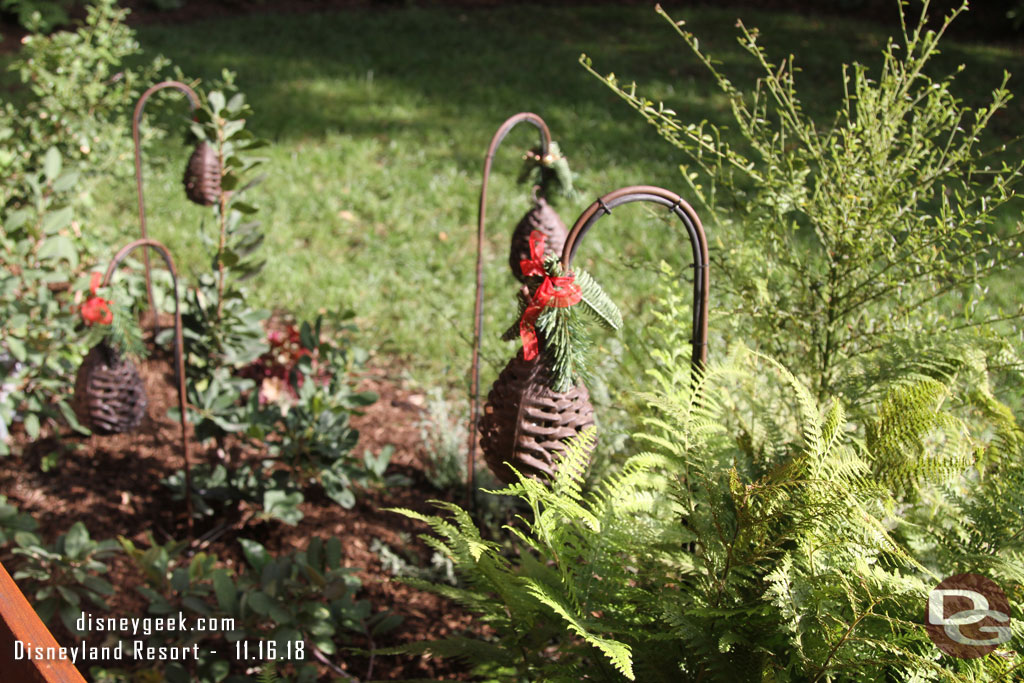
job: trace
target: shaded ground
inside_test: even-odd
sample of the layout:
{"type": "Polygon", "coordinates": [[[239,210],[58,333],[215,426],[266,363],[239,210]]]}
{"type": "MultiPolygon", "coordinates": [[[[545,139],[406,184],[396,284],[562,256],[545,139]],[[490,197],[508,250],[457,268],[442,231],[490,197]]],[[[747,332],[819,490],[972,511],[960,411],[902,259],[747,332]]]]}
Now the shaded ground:
{"type": "MultiPolygon", "coordinates": [[[[217,2],[206,0],[182,0],[180,9],[158,10],[151,0],[122,0],[119,4],[132,10],[129,24],[158,24],[186,23],[215,18],[261,13],[300,13],[338,11],[355,8],[366,9],[395,9],[411,6],[453,6],[478,9],[510,4],[515,0],[221,0],[217,2]]],[[[838,0],[824,3],[805,0],[663,0],[660,4],[667,9],[703,6],[722,8],[732,7],[797,13],[807,15],[834,15],[875,22],[889,27],[897,25],[898,20],[896,0],[838,0]]],[[[950,34],[959,38],[1010,43],[1024,43],[1024,28],[1008,18],[1007,13],[1018,4],[1017,0],[990,0],[972,4],[970,11],[952,27],[950,34]]],[[[17,23],[12,13],[0,12],[0,34],[5,38],[0,44],[0,55],[16,49],[25,32],[17,23]]],[[[654,0],[555,0],[542,4],[569,6],[610,4],[654,7],[654,0]]],[[[932,0],[931,16],[941,17],[961,4],[961,0],[932,0]]],[[[79,6],[72,11],[73,18],[84,16],[83,8],[79,6]]]]}

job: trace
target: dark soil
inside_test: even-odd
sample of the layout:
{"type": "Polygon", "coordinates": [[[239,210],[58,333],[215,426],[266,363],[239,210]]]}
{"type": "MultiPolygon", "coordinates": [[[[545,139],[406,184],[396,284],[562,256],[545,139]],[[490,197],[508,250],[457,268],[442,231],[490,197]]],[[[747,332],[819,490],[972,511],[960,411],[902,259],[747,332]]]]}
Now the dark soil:
{"type": "MultiPolygon", "coordinates": [[[[455,499],[462,491],[437,491],[424,476],[424,456],[417,424],[422,414],[423,396],[407,391],[382,368],[363,373],[358,388],[376,392],[380,399],[351,421],[361,432],[356,454],[368,449],[375,453],[390,443],[395,449],[387,474],[403,474],[411,485],[359,492],[357,506],[347,511],[326,497],[316,485],[305,491],[304,518],[294,527],[275,520],[255,522],[244,505],[222,518],[197,521],[192,537],[198,539],[189,552],[209,552],[231,567],[245,567],[238,538],[256,539],[274,553],[304,549],[312,536],[341,539],[345,566],[353,568],[364,585],[358,599],[368,599],[377,610],[387,609],[404,617],[403,624],[373,645],[377,648],[442,637],[474,627],[470,616],[450,602],[397,581],[383,567],[371,545],[376,538],[427,567],[432,553],[416,536],[426,530],[422,524],[383,509],[399,506],[427,513],[434,511],[428,499],[455,499]]],[[[104,436],[45,438],[30,444],[24,434],[15,434],[14,448],[23,456],[0,459],[0,494],[39,522],[39,533],[48,543],[82,519],[94,540],[125,536],[141,547],[148,547],[147,532],[159,542],[190,538],[183,504],[160,481],[184,467],[179,423],[166,418],[167,410],[178,401],[169,357],[152,357],[139,365],[149,399],[148,414],[136,433],[104,436]],[[57,465],[46,472],[40,469],[45,457],[56,450],[61,451],[57,465]]],[[[95,611],[110,616],[145,617],[148,602],[135,590],[144,579],[126,556],[118,555],[106,577],[116,588],[106,611],[95,611]]],[[[373,662],[373,679],[430,678],[460,680],[466,677],[454,663],[421,657],[377,656],[373,662]]],[[[365,680],[370,662],[366,657],[338,655],[333,662],[359,680],[365,680]]],[[[217,449],[192,442],[193,463],[220,459],[217,449]]],[[[60,643],[74,642],[55,617],[49,624],[60,643]]],[[[252,446],[228,445],[244,458],[262,457],[252,446]]],[[[14,573],[19,559],[6,554],[2,561],[14,573]]],[[[351,645],[366,648],[371,644],[357,639],[351,645]]],[[[327,681],[328,668],[321,667],[327,681]]]]}

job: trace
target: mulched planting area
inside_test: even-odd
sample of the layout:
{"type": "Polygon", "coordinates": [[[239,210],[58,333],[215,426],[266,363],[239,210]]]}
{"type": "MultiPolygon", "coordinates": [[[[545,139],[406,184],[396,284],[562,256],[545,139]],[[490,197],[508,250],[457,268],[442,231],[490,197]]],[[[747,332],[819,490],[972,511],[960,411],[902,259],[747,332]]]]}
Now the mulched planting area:
{"type": "MultiPolygon", "coordinates": [[[[401,625],[373,645],[377,648],[442,637],[474,627],[471,617],[453,603],[404,584],[387,573],[371,546],[375,538],[405,555],[419,557],[419,566],[429,566],[432,551],[417,537],[426,526],[384,508],[403,507],[426,513],[436,512],[428,500],[461,498],[463,491],[438,492],[427,480],[418,424],[422,418],[424,397],[404,389],[384,369],[369,369],[359,379],[359,390],[376,392],[380,399],[351,420],[361,437],[354,453],[377,452],[388,444],[395,448],[387,474],[402,474],[412,483],[383,490],[358,491],[356,507],[346,510],[325,496],[318,486],[308,486],[301,509],[305,517],[294,527],[276,520],[259,521],[243,503],[229,517],[196,520],[192,551],[214,554],[229,567],[247,567],[237,539],[254,539],[276,554],[305,548],[311,536],[341,539],[345,567],[351,567],[364,584],[357,598],[369,600],[376,610],[387,609],[405,618],[401,625]]],[[[170,356],[154,355],[138,364],[149,399],[148,414],[136,433],[104,436],[44,438],[30,444],[23,433],[15,433],[14,449],[24,455],[0,459],[0,494],[39,522],[38,534],[49,543],[78,520],[84,521],[93,540],[126,536],[139,547],[148,547],[147,531],[159,542],[189,538],[185,508],[160,481],[183,468],[179,423],[168,418],[167,411],[178,402],[170,356]],[[57,449],[61,451],[56,466],[43,473],[42,460],[57,449]]],[[[421,678],[466,680],[456,663],[421,657],[378,656],[373,659],[372,679],[421,678]]],[[[105,616],[145,617],[148,602],[135,590],[144,580],[129,558],[118,554],[105,577],[116,587],[105,616]]],[[[215,462],[222,457],[259,458],[267,456],[250,446],[230,442],[226,452],[192,443],[193,462],[215,462]]],[[[369,658],[340,653],[332,661],[358,680],[367,680],[369,658]]],[[[74,642],[56,617],[49,625],[62,645],[74,642]]],[[[13,574],[19,564],[17,558],[3,558],[13,574]]],[[[370,645],[355,638],[356,648],[370,645]]],[[[320,667],[327,681],[328,668],[320,667]]]]}

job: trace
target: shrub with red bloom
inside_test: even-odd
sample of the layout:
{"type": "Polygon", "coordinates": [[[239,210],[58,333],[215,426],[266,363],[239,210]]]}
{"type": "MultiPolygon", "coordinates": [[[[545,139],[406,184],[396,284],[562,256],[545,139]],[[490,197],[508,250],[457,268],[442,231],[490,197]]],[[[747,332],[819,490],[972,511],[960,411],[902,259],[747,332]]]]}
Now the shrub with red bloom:
{"type": "Polygon", "coordinates": [[[91,297],[82,304],[80,311],[82,317],[87,325],[97,324],[106,325],[111,325],[113,318],[113,314],[110,308],[111,301],[102,298],[97,295],[97,291],[102,280],[102,276],[97,272],[93,272],[91,278],[90,289],[91,297]]]}
{"type": "Polygon", "coordinates": [[[301,388],[310,370],[314,380],[321,384],[326,384],[330,377],[329,373],[312,351],[303,346],[299,329],[294,324],[286,324],[283,329],[270,329],[267,333],[267,341],[271,349],[251,364],[238,372],[239,376],[246,377],[257,381],[260,385],[258,397],[261,405],[268,403],[287,403],[296,401],[298,397],[297,388],[301,388]],[[312,361],[308,371],[302,369],[298,361],[305,356],[311,357],[312,361]]]}

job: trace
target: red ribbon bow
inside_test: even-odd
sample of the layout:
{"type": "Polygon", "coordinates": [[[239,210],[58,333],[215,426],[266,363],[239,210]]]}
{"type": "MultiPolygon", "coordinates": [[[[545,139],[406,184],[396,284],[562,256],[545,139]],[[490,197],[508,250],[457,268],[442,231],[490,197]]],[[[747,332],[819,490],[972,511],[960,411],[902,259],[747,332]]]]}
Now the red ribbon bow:
{"type": "Polygon", "coordinates": [[[524,259],[520,261],[520,266],[523,276],[546,276],[546,272],[544,268],[544,259],[546,236],[541,232],[537,230],[533,230],[529,237],[530,259],[524,259]]]}
{"type": "Polygon", "coordinates": [[[97,290],[102,280],[101,274],[97,272],[93,272],[91,276],[90,291],[92,295],[81,307],[81,316],[88,326],[97,323],[104,325],[112,324],[113,314],[109,307],[111,301],[102,298],[97,296],[97,290]]]}
{"type": "Polygon", "coordinates": [[[557,277],[553,277],[547,274],[543,267],[543,259],[545,236],[535,229],[530,236],[531,259],[521,261],[521,269],[524,275],[543,275],[544,279],[534,294],[521,319],[519,325],[523,348],[524,359],[528,361],[534,359],[539,354],[539,345],[535,325],[540,315],[547,306],[562,308],[569,307],[581,301],[582,295],[579,286],[575,284],[573,274],[557,277]]]}

